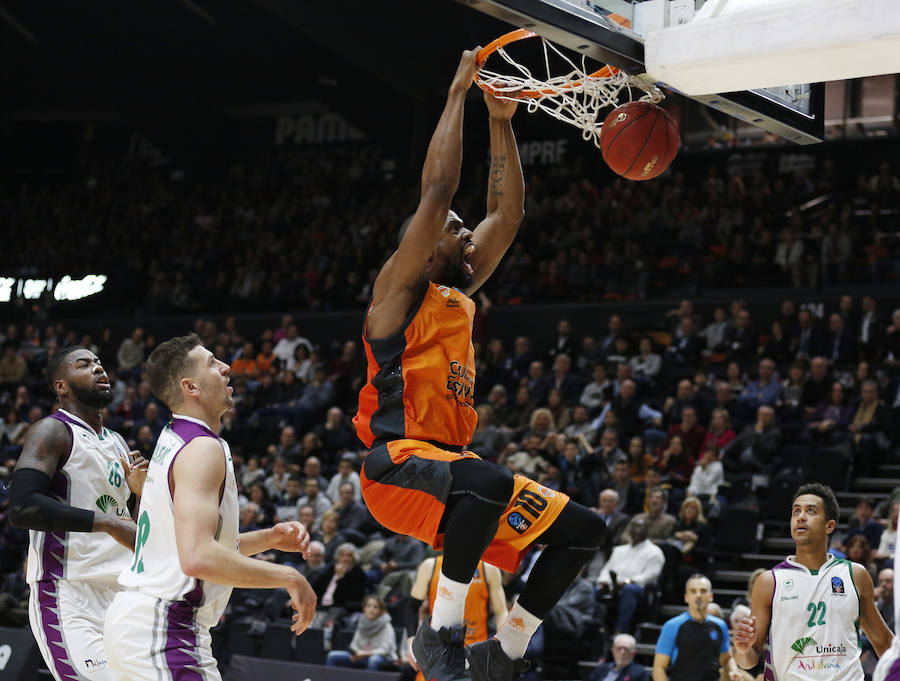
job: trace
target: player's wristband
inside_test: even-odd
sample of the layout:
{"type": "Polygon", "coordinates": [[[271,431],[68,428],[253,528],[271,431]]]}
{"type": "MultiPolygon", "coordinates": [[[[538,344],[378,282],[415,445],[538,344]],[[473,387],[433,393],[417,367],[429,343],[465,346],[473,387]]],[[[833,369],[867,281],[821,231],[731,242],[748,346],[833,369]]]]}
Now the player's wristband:
{"type": "Polygon", "coordinates": [[[33,468],[21,468],[14,472],[11,479],[9,491],[9,518],[12,525],[20,528],[41,531],[60,531],[91,532],[93,528],[94,511],[76,508],[52,499],[48,494],[52,481],[45,473],[33,468]]]}

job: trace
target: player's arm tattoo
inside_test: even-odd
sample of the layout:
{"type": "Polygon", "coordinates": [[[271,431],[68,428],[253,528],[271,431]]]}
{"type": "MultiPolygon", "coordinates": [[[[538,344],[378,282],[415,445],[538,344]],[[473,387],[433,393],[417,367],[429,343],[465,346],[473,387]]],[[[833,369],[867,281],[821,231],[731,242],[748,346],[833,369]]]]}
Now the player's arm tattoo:
{"type": "Polygon", "coordinates": [[[499,154],[492,157],[490,172],[489,196],[499,197],[503,196],[503,185],[506,172],[507,158],[506,154],[499,154]]]}
{"type": "Polygon", "coordinates": [[[52,478],[57,469],[68,455],[72,442],[72,436],[67,426],[55,419],[44,419],[30,427],[26,435],[22,452],[18,460],[16,468],[32,468],[42,472],[52,478]]]}

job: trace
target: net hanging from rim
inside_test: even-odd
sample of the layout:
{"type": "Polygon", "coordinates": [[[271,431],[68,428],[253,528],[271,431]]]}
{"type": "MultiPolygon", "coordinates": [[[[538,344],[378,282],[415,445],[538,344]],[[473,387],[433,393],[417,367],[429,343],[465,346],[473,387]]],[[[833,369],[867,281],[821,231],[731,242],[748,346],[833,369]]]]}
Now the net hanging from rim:
{"type": "Polygon", "coordinates": [[[609,66],[588,73],[586,57],[582,55],[580,66],[547,40],[526,29],[518,29],[502,36],[481,50],[477,56],[477,63],[482,67],[476,72],[475,82],[482,89],[501,99],[527,102],[527,110],[532,113],[540,109],[557,119],[581,129],[583,139],[593,141],[599,148],[602,123],[601,109],[630,101],[643,101],[655,104],[664,98],[662,91],[653,84],[609,66]],[[530,69],[516,61],[504,48],[508,44],[532,37],[540,38],[543,50],[543,65],[546,71],[546,78],[535,76],[530,69]],[[487,69],[484,65],[491,54],[495,54],[515,69],[517,73],[502,73],[487,69]],[[557,55],[570,70],[560,75],[552,75],[551,55],[557,55]],[[623,92],[627,99],[622,102],[618,101],[623,92]]]}

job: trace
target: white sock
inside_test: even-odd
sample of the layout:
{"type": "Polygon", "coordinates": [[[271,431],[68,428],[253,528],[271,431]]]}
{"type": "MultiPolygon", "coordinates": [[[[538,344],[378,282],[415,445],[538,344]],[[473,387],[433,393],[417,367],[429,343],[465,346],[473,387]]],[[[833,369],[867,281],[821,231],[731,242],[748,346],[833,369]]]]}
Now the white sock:
{"type": "Polygon", "coordinates": [[[458,582],[450,579],[441,572],[437,583],[435,601],[431,616],[431,627],[436,631],[444,627],[452,627],[461,625],[464,621],[465,603],[469,587],[469,583],[458,582]]]}
{"type": "Polygon", "coordinates": [[[516,603],[510,610],[506,620],[497,633],[495,637],[499,642],[504,653],[513,660],[522,658],[532,637],[542,620],[529,612],[516,603]]]}

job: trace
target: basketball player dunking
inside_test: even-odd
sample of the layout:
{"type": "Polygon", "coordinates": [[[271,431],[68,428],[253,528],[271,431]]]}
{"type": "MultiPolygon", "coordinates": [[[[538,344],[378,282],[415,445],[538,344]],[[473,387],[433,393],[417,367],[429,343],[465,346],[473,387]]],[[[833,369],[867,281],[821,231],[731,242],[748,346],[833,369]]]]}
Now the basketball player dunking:
{"type": "Polygon", "coordinates": [[[96,354],[79,345],[60,350],[48,364],[47,375],[61,409],[30,427],[12,478],[10,493],[10,518],[12,525],[30,530],[26,581],[31,585],[29,612],[31,627],[46,664],[57,681],[83,680],[112,681],[103,645],[103,623],[109,605],[120,588],[117,582],[118,573],[131,562],[136,528],[128,508],[129,496],[141,494],[147,463],[137,452],[129,452],[123,437],[103,426],[99,412],[113,400],[110,382],[96,354]]]}
{"type": "Polygon", "coordinates": [[[837,558],[827,552],[830,534],[834,531],[839,511],[838,503],[831,488],[818,484],[807,484],[798,489],[793,499],[790,524],[792,537],[796,545],[796,553],[758,578],[753,587],[750,617],[739,620],[734,631],[735,661],[745,669],[753,669],[765,649],[765,681],[863,681],[864,673],[860,660],[859,627],[865,632],[877,654],[881,656],[891,645],[893,636],[881,616],[874,602],[874,585],[869,572],[861,565],[837,558]]]}
{"type": "Polygon", "coordinates": [[[156,681],[171,678],[180,681],[217,681],[221,678],[211,648],[210,628],[220,620],[233,588],[286,588],[295,612],[291,629],[299,635],[309,624],[315,612],[316,596],[304,577],[291,567],[248,558],[269,549],[308,553],[309,534],[296,520],[262,530],[238,533],[238,493],[229,445],[217,435],[222,414],[233,405],[228,375],[230,367],[213,356],[194,334],[165,341],[155,349],[148,360],[147,373],[152,390],[174,414],[160,435],[149,467],[139,516],[134,558],[118,579],[131,590],[119,592],[110,606],[105,625],[104,640],[110,666],[116,681],[156,681]]]}
{"type": "Polygon", "coordinates": [[[521,658],[534,631],[598,547],[605,527],[598,515],[557,493],[463,450],[470,443],[477,419],[473,404],[475,365],[471,335],[475,304],[469,297],[487,280],[510,245],[523,217],[524,183],[511,122],[517,104],[487,96],[491,153],[486,217],[472,232],[450,208],[461,175],[463,105],[476,68],[475,51],[464,52],[424,162],[419,206],[401,229],[399,246],[378,274],[364,326],[364,342],[368,363],[367,383],[361,391],[355,423],[359,437],[370,449],[361,474],[363,496],[374,517],[390,529],[445,549],[432,617],[419,628],[412,645],[413,654],[426,679],[444,681],[467,678],[466,662],[475,681],[508,681],[528,665],[521,658]],[[512,572],[528,548],[536,542],[549,545],[534,566],[526,588],[495,638],[464,648],[464,610],[468,586],[480,559],[512,572]]]}

